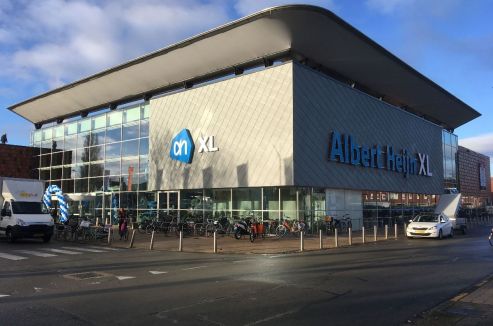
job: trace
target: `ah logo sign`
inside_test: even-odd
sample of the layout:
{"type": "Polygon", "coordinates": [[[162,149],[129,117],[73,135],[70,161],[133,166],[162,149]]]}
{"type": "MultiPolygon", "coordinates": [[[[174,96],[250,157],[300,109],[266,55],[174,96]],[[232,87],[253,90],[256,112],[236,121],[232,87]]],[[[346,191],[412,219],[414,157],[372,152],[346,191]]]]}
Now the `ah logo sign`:
{"type": "Polygon", "coordinates": [[[189,164],[192,162],[194,150],[194,143],[190,133],[188,129],[183,129],[172,139],[170,151],[170,155],[171,159],[183,162],[189,164]]]}

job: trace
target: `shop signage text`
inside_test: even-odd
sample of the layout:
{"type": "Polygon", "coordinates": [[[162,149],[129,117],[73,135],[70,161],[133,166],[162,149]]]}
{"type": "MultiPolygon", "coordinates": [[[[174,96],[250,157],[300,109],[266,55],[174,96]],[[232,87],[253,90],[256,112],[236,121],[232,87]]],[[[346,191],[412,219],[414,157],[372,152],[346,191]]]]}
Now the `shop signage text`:
{"type": "Polygon", "coordinates": [[[393,146],[389,145],[382,146],[378,145],[371,146],[363,145],[359,145],[354,137],[350,134],[343,135],[337,131],[333,131],[331,137],[331,141],[329,149],[329,160],[341,163],[355,165],[359,165],[366,168],[373,168],[384,169],[401,173],[405,176],[412,175],[419,175],[431,177],[433,175],[430,169],[430,160],[429,155],[421,153],[412,154],[409,150],[403,149],[399,151],[395,150],[393,146]]]}
{"type": "MultiPolygon", "coordinates": [[[[195,147],[190,131],[187,129],[183,129],[171,140],[170,157],[171,159],[183,162],[188,164],[192,163],[195,147]]],[[[219,149],[215,144],[215,136],[200,136],[198,139],[199,146],[198,151],[199,153],[214,152],[218,151],[219,149]]]]}

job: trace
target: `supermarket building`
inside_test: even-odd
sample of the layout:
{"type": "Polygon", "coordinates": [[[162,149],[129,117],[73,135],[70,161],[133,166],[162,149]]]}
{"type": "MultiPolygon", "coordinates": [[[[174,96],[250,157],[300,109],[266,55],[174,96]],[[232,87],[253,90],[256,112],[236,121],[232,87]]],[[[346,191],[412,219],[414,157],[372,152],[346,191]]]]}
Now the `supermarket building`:
{"type": "Polygon", "coordinates": [[[71,209],[95,217],[112,217],[118,207],[123,207],[138,218],[168,214],[200,219],[212,216],[240,217],[253,215],[260,219],[304,219],[312,223],[326,215],[350,215],[356,229],[365,222],[405,219],[420,211],[432,209],[438,195],[457,182],[455,159],[458,146],[453,130],[475,118],[480,114],[327,10],[307,5],[291,5],[268,9],[217,28],[158,51],[12,106],[8,108],[33,123],[32,145],[38,149],[40,179],[59,186],[72,200],[71,209]]]}

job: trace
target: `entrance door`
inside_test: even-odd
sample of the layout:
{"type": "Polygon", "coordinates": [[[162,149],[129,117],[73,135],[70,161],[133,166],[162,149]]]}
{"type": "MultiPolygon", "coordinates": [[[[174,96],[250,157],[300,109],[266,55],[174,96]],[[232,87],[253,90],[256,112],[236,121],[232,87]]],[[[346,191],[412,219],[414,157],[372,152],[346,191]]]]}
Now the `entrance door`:
{"type": "Polygon", "coordinates": [[[162,192],[158,193],[158,207],[160,211],[160,213],[163,213],[167,215],[179,216],[179,204],[180,200],[179,199],[179,192],[177,191],[165,191],[167,192],[162,192]]]}

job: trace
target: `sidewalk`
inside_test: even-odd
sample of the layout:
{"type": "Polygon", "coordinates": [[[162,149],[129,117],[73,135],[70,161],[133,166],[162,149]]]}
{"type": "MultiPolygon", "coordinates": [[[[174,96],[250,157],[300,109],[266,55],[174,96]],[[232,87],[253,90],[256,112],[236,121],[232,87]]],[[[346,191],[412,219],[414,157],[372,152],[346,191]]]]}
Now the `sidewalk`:
{"type": "MultiPolygon", "coordinates": [[[[264,254],[279,254],[295,252],[299,252],[301,248],[301,242],[299,237],[291,236],[287,236],[281,239],[274,236],[267,236],[264,238],[256,239],[254,243],[250,242],[248,237],[244,236],[239,240],[234,239],[231,235],[217,235],[217,253],[264,254]]],[[[201,237],[187,236],[183,238],[183,252],[194,252],[213,253],[213,237],[201,237]]],[[[179,238],[174,235],[165,235],[162,233],[155,233],[153,250],[178,251],[179,245],[179,238]]],[[[134,248],[149,249],[152,236],[135,232],[134,248]]],[[[304,251],[309,251],[320,250],[320,240],[318,236],[304,236],[304,251]]],[[[322,240],[324,249],[335,248],[335,243],[334,235],[329,236],[323,235],[322,240]]],[[[132,231],[130,230],[129,238],[127,241],[113,240],[112,247],[128,247],[130,242],[132,231]]],[[[349,241],[347,233],[338,237],[338,247],[345,247],[349,246],[349,241]]],[[[362,245],[362,236],[361,232],[353,232],[352,239],[352,245],[362,245]]],[[[365,243],[368,244],[374,243],[374,236],[373,231],[370,234],[366,233],[365,238],[365,243]]],[[[377,241],[385,241],[385,236],[383,232],[379,232],[377,236],[377,241]]],[[[394,234],[392,229],[392,234],[389,230],[388,240],[394,240],[394,234]]],[[[399,236],[404,237],[403,232],[399,236]]]]}
{"type": "Polygon", "coordinates": [[[493,274],[486,279],[470,288],[466,291],[447,301],[429,311],[423,314],[423,319],[416,320],[416,325],[426,326],[437,325],[456,325],[460,326],[479,325],[493,325],[493,274]]]}

